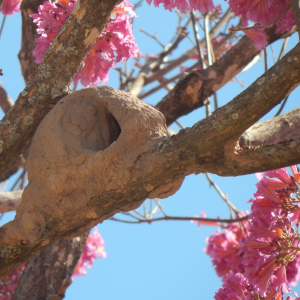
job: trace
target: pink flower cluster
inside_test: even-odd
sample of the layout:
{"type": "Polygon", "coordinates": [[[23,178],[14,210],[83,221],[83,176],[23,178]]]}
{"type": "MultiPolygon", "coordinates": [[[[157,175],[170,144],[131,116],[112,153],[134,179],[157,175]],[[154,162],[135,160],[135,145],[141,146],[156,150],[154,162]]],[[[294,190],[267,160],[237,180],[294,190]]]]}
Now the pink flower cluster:
{"type": "MultiPolygon", "coordinates": [[[[85,245],[79,260],[76,266],[73,274],[72,279],[76,278],[78,276],[82,276],[86,275],[86,268],[90,268],[93,266],[95,259],[102,257],[102,258],[106,258],[106,253],[104,247],[104,241],[101,236],[96,226],[92,232],[88,237],[85,245]]],[[[0,300],[10,300],[18,284],[20,278],[25,268],[26,263],[24,263],[11,272],[5,276],[0,280],[0,300]]]]}
{"type": "MultiPolygon", "coordinates": [[[[247,25],[249,20],[250,21],[266,27],[270,27],[276,24],[277,28],[277,32],[289,31],[295,24],[295,22],[291,8],[289,8],[289,0],[228,0],[229,5],[234,13],[242,17],[242,24],[247,25]],[[275,23],[274,20],[278,20],[275,23]]],[[[161,3],[165,9],[171,11],[175,8],[186,11],[191,10],[198,10],[203,14],[214,9],[215,7],[212,1],[208,0],[146,0],[149,5],[153,2],[153,3],[156,8],[161,3]]],[[[268,45],[268,43],[265,38],[264,28],[258,28],[260,29],[243,30],[243,32],[253,40],[257,49],[260,50],[268,45]]]]}
{"type": "MultiPolygon", "coordinates": [[[[295,22],[291,8],[288,9],[289,4],[289,0],[262,0],[258,1],[254,0],[248,0],[244,1],[238,0],[229,0],[229,4],[232,10],[236,15],[240,15],[242,18],[242,24],[247,25],[249,20],[262,26],[271,27],[276,24],[277,28],[277,32],[281,32],[288,31],[295,25],[295,22]],[[277,19],[280,18],[274,23],[273,21],[277,19]],[[272,22],[271,24],[268,23],[272,22]]],[[[257,49],[259,50],[263,48],[268,44],[265,38],[264,29],[260,28],[259,29],[243,30],[243,32],[253,40],[257,49]]]]}
{"type": "MultiPolygon", "coordinates": [[[[225,228],[223,233],[220,229],[206,239],[208,245],[205,249],[206,253],[212,258],[212,262],[215,267],[216,272],[218,276],[222,277],[226,275],[229,271],[233,271],[235,273],[239,272],[243,272],[243,267],[241,264],[241,258],[239,254],[240,248],[240,243],[246,236],[246,231],[249,227],[249,223],[245,220],[242,224],[234,223],[228,224],[225,228]]],[[[241,217],[245,215],[242,213],[241,217]]]]}
{"type": "MultiPolygon", "coordinates": [[[[131,19],[136,15],[132,8],[133,8],[129,1],[125,0],[116,6],[113,12],[114,17],[110,18],[105,28],[99,37],[92,49],[83,63],[81,70],[77,73],[74,79],[74,83],[77,84],[79,80],[83,86],[95,85],[101,81],[105,84],[108,82],[108,75],[110,68],[114,67],[117,62],[123,62],[131,57],[137,56],[138,52],[138,48],[134,40],[132,32],[132,26],[130,23],[131,19]]],[[[46,2],[40,6],[37,13],[30,15],[38,27],[37,32],[42,35],[36,39],[36,46],[33,52],[36,58],[36,63],[40,63],[48,49],[71,13],[77,1],[78,0],[60,0],[52,3],[46,2]]]]}
{"type": "Polygon", "coordinates": [[[1,11],[3,14],[4,15],[13,15],[15,13],[20,11],[20,5],[22,1],[23,0],[4,0],[2,6],[1,11]]]}
{"type": "MultiPolygon", "coordinates": [[[[212,11],[215,7],[212,1],[208,0],[153,0],[153,3],[155,7],[159,6],[159,4],[163,4],[163,7],[168,10],[171,11],[176,8],[180,10],[188,11],[191,10],[198,10],[203,14],[209,11],[212,11]]],[[[146,2],[150,5],[152,2],[152,0],[146,0],[146,2]]]]}
{"type": "Polygon", "coordinates": [[[14,291],[18,284],[20,277],[22,273],[25,268],[26,263],[23,264],[19,266],[14,270],[5,276],[0,280],[0,300],[10,300],[14,292],[14,291]]]}
{"type": "MultiPolygon", "coordinates": [[[[291,166],[292,176],[290,176],[285,168],[267,172],[256,175],[260,180],[256,186],[258,190],[254,195],[255,199],[250,201],[252,205],[248,225],[244,220],[243,225],[227,225],[224,233],[218,231],[207,239],[208,245],[205,252],[212,257],[218,275],[223,277],[223,286],[216,294],[215,299],[255,299],[276,300],[283,299],[284,294],[291,293],[290,285],[295,286],[300,279],[300,236],[298,230],[298,226],[300,222],[300,193],[298,185],[300,181],[300,174],[296,166],[291,166]],[[229,298],[224,297],[231,294],[229,298]]],[[[289,297],[290,300],[295,298],[289,297]]]]}
{"type": "Polygon", "coordinates": [[[100,258],[100,257],[104,258],[106,257],[106,253],[104,249],[104,243],[105,243],[100,234],[98,231],[97,227],[95,227],[92,234],[91,233],[88,237],[80,258],[76,266],[73,274],[72,279],[76,278],[78,276],[84,276],[88,273],[86,273],[86,268],[91,268],[93,265],[96,258],[100,258]]]}

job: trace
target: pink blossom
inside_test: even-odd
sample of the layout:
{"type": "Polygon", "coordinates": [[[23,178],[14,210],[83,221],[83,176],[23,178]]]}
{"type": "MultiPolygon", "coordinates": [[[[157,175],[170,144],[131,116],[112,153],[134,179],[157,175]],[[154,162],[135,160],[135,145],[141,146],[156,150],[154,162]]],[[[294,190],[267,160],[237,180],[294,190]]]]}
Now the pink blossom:
{"type": "Polygon", "coordinates": [[[212,11],[215,7],[213,3],[209,0],[189,0],[190,2],[190,9],[198,10],[203,14],[209,11],[212,11]]]}
{"type": "Polygon", "coordinates": [[[248,37],[252,39],[255,44],[256,49],[260,50],[264,48],[268,45],[268,43],[265,39],[265,35],[262,30],[258,29],[251,29],[249,30],[243,30],[243,31],[248,37]]]}
{"type": "MultiPolygon", "coordinates": [[[[115,7],[112,18],[110,18],[106,26],[84,62],[81,68],[74,78],[74,83],[77,84],[79,80],[83,86],[97,85],[101,80],[104,84],[108,82],[108,74],[110,69],[115,67],[116,62],[123,62],[131,57],[136,57],[138,54],[138,49],[133,37],[132,30],[131,19],[136,15],[129,1],[125,0],[115,7]]],[[[37,32],[42,35],[36,39],[36,46],[33,52],[36,58],[36,63],[40,63],[48,49],[71,13],[77,1],[78,0],[60,0],[53,3],[46,2],[38,8],[38,14],[32,14],[33,21],[38,24],[37,32]]]]}
{"type": "Polygon", "coordinates": [[[297,286],[297,284],[300,279],[300,254],[297,254],[294,260],[288,263],[286,267],[286,274],[287,280],[293,287],[297,286]]]}
{"type": "Polygon", "coordinates": [[[300,300],[300,298],[296,292],[294,292],[294,295],[296,298],[289,296],[288,296],[286,300],[300,300]]]}
{"type": "Polygon", "coordinates": [[[17,286],[22,273],[24,271],[26,263],[23,263],[23,264],[19,266],[14,270],[3,277],[0,281],[0,300],[10,300],[17,286]]]}
{"type": "Polygon", "coordinates": [[[104,243],[105,243],[100,234],[98,231],[97,227],[95,227],[92,234],[91,233],[88,237],[80,258],[75,268],[74,272],[72,276],[72,280],[78,276],[83,276],[87,274],[86,272],[86,268],[91,268],[93,265],[96,258],[100,258],[100,257],[104,258],[106,257],[106,253],[104,249],[104,243]]]}
{"type": "MultiPolygon", "coordinates": [[[[163,7],[167,10],[171,11],[176,8],[180,9],[181,10],[186,10],[186,11],[194,9],[194,10],[198,10],[203,14],[209,11],[213,11],[215,7],[212,1],[208,0],[153,0],[153,5],[158,8],[159,4],[163,4],[163,7]]],[[[152,0],[146,0],[146,2],[150,5],[152,2],[152,0]]]]}
{"type": "Polygon", "coordinates": [[[286,270],[285,266],[281,265],[278,270],[276,276],[273,277],[271,281],[272,283],[272,287],[277,293],[281,293],[279,292],[283,291],[283,293],[287,294],[291,292],[291,288],[289,287],[289,283],[288,283],[286,274],[286,270]]]}
{"type": "Polygon", "coordinates": [[[268,0],[259,0],[261,1],[253,0],[248,0],[247,15],[246,17],[255,23],[266,24],[272,20],[273,18],[269,11],[268,0]]]}
{"type": "Polygon", "coordinates": [[[224,282],[221,288],[216,293],[214,298],[217,300],[250,300],[252,299],[251,295],[252,295],[251,291],[249,291],[249,283],[247,279],[240,273],[238,273],[234,274],[231,270],[224,278],[224,282]]]}
{"type": "Polygon", "coordinates": [[[22,1],[23,0],[4,0],[2,5],[1,12],[5,15],[13,15],[15,13],[20,11],[20,5],[22,1]]]}
{"type": "Polygon", "coordinates": [[[286,184],[291,184],[292,182],[290,175],[288,173],[286,168],[280,168],[280,169],[264,172],[264,174],[265,176],[274,177],[278,178],[280,181],[286,184]]]}
{"type": "Polygon", "coordinates": [[[297,165],[294,165],[290,166],[290,168],[292,172],[293,176],[294,176],[299,173],[298,170],[298,169],[297,165]]]}
{"type": "MultiPolygon", "coordinates": [[[[198,229],[200,229],[201,225],[212,226],[219,226],[219,223],[217,222],[206,221],[202,221],[192,220],[191,223],[197,223],[198,225],[198,229]]],[[[206,214],[205,211],[201,211],[200,214],[201,218],[206,218],[206,214]]],[[[199,216],[194,216],[197,217],[199,216]]]]}
{"type": "MultiPolygon", "coordinates": [[[[240,242],[244,237],[243,233],[240,228],[239,224],[230,224],[225,227],[225,231],[223,234],[220,230],[209,236],[206,240],[207,246],[205,249],[206,252],[212,259],[213,264],[215,267],[217,275],[221,277],[224,276],[231,270],[236,273],[237,272],[243,272],[243,267],[241,264],[241,257],[239,254],[240,246],[240,242]]],[[[249,228],[247,222],[243,222],[245,228],[249,228]]]]}
{"type": "Polygon", "coordinates": [[[289,215],[289,217],[290,221],[296,223],[297,227],[299,225],[300,221],[300,203],[298,203],[298,208],[292,211],[289,215]]]}
{"type": "Polygon", "coordinates": [[[277,204],[279,204],[281,203],[280,199],[277,194],[273,190],[269,180],[265,177],[263,177],[256,185],[256,186],[258,190],[254,195],[256,197],[260,196],[265,197],[269,199],[273,202],[277,204]]]}
{"type": "Polygon", "coordinates": [[[177,7],[180,10],[186,11],[189,10],[189,6],[186,0],[174,0],[174,4],[176,8],[177,7]]]}

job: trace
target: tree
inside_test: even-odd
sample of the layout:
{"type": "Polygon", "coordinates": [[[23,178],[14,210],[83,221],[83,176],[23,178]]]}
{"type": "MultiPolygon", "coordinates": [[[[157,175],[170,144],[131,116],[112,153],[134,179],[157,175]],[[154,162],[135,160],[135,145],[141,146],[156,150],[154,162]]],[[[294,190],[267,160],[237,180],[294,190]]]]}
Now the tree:
{"type": "MultiPolygon", "coordinates": [[[[28,188],[15,220],[1,228],[1,271],[3,275],[29,259],[44,248],[51,252],[54,248],[45,247],[64,237],[86,236],[87,229],[120,211],[127,211],[137,207],[147,198],[165,198],[177,191],[186,175],[193,173],[212,173],[224,176],[235,176],[273,169],[299,163],[297,132],[298,110],[251,128],[244,136],[246,130],[286,97],[299,83],[299,69],[298,64],[299,50],[297,46],[233,100],[191,128],[182,130],[179,134],[168,137],[162,115],[131,96],[106,88],[83,90],[68,96],[66,103],[77,94],[76,105],[69,111],[67,104],[52,108],[62,98],[70,92],[69,87],[82,62],[105,26],[114,7],[118,1],[81,1],[62,29],[35,73],[36,66],[32,52],[35,46],[34,40],[37,36],[36,29],[29,15],[37,11],[37,7],[42,1],[24,1],[21,7],[23,18],[23,37],[20,55],[22,70],[27,86],[18,98],[15,105],[1,122],[1,171],[10,174],[14,171],[8,168],[13,165],[16,170],[21,164],[18,158],[30,143],[33,133],[42,119],[51,110],[37,134],[31,151],[34,162],[29,167],[35,175],[29,180],[32,188],[28,188]],[[103,135],[104,143],[86,146],[90,149],[104,149],[97,157],[78,157],[77,152],[79,145],[68,136],[68,141],[75,149],[68,158],[55,155],[63,161],[69,159],[73,161],[68,172],[73,172],[74,164],[83,167],[72,175],[80,175],[81,182],[87,181],[88,176],[93,177],[98,168],[109,170],[98,177],[96,187],[89,183],[89,193],[83,194],[77,207],[73,207],[75,195],[69,196],[74,189],[70,182],[56,174],[63,172],[52,169],[54,157],[49,157],[50,165],[45,164],[44,155],[50,155],[48,143],[41,149],[40,142],[48,129],[47,136],[54,132],[49,143],[66,143],[65,139],[57,139],[62,130],[58,125],[54,129],[48,124],[57,124],[66,116],[80,116],[79,111],[88,111],[89,101],[80,101],[88,96],[107,108],[96,111],[106,120],[96,133],[103,135]],[[37,206],[45,204],[36,201],[42,197],[50,200],[47,209],[37,206]],[[275,128],[279,122],[286,122],[291,129],[275,128]],[[61,199],[61,193],[69,188],[68,198],[61,199]],[[60,209],[54,209],[59,203],[64,205],[64,210],[60,209]],[[52,173],[46,176],[38,174],[47,174],[49,167],[52,173]],[[87,169],[93,175],[85,175],[87,169]],[[62,106],[65,114],[60,116],[62,106]],[[109,147],[112,141],[117,141],[109,147]],[[88,163],[83,165],[86,158],[88,163]],[[101,182],[105,183],[100,189],[101,182]]],[[[227,52],[206,69],[193,71],[179,80],[174,88],[155,106],[164,116],[168,126],[179,117],[207,104],[207,99],[249,64],[259,52],[250,38],[244,36],[227,52]]],[[[174,44],[144,66],[134,79],[121,73],[123,89],[128,89],[132,95],[139,95],[142,87],[157,79],[164,86],[169,83],[163,77],[170,69],[199,52],[201,58],[201,42],[195,49],[161,69],[165,58],[185,36],[183,29],[174,44]],[[146,75],[149,69],[154,73],[150,76],[146,75]]],[[[62,278],[56,277],[61,285],[47,293],[62,296],[75,266],[75,259],[69,270],[61,269],[62,278]]],[[[272,27],[265,31],[269,44],[280,38],[289,36],[292,32],[276,33],[276,28],[272,27]]],[[[83,245],[73,238],[72,242],[60,240],[60,248],[72,243],[79,244],[75,249],[78,256],[83,245]]],[[[20,284],[18,292],[26,300],[28,289],[20,284]]],[[[215,30],[231,16],[227,12],[219,22],[215,30]]],[[[92,121],[93,109],[86,118],[92,121]]],[[[44,252],[35,259],[44,259],[44,252]]],[[[233,33],[222,40],[234,37],[233,33]]],[[[80,187],[76,195],[85,189],[80,187]]],[[[207,41],[207,50],[211,42],[207,41]]]]}

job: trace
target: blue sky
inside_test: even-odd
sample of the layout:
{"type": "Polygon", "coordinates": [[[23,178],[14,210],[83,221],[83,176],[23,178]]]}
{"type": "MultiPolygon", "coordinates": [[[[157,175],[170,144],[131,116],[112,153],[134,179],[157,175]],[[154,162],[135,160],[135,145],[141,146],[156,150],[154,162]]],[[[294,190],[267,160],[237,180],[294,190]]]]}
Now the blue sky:
{"type": "MultiPolygon", "coordinates": [[[[107,258],[97,260],[93,268],[88,271],[88,275],[84,277],[78,277],[67,291],[65,300],[88,299],[109,299],[113,300],[130,299],[174,299],[212,299],[215,292],[221,286],[221,282],[214,271],[210,260],[203,251],[206,237],[218,228],[203,226],[197,231],[197,225],[186,222],[164,221],[151,224],[132,224],[117,223],[109,220],[98,226],[99,231],[104,239],[107,258]]],[[[161,203],[168,214],[174,216],[194,216],[204,209],[208,217],[229,217],[229,212],[227,207],[217,194],[209,185],[203,174],[187,176],[181,188],[174,196],[164,199],[161,203]]],[[[17,57],[20,48],[21,24],[20,13],[8,18],[0,42],[0,66],[3,70],[4,75],[0,80],[11,97],[15,100],[24,87],[24,82],[17,57]]],[[[142,28],[152,34],[157,33],[159,38],[164,44],[168,43],[177,25],[177,15],[161,8],[155,8],[144,3],[137,11],[139,17],[134,22],[134,33],[141,53],[157,54],[162,48],[138,29],[142,28]]],[[[213,178],[223,191],[228,193],[230,201],[241,210],[250,210],[247,202],[252,196],[255,191],[255,184],[257,180],[254,175],[222,178],[212,174],[213,178]]],[[[245,88],[265,71],[262,60],[246,72],[238,75],[239,80],[244,81],[245,87],[241,87],[236,81],[229,83],[217,93],[220,105],[224,105],[245,88]]],[[[192,113],[179,119],[184,126],[191,126],[205,116],[204,108],[200,108],[192,113]]],[[[294,90],[283,112],[288,111],[298,106],[299,90],[294,90]]],[[[163,90],[145,99],[152,104],[157,103],[166,94],[163,90]]],[[[108,85],[118,88],[118,73],[112,69],[108,85]]],[[[176,51],[176,56],[192,47],[192,43],[185,41],[176,51]]],[[[295,34],[287,46],[289,50],[298,42],[295,34]]],[[[13,217],[13,213],[7,213],[2,220],[3,224],[13,217]]],[[[278,108],[276,108],[263,119],[271,118],[278,108]]],[[[275,42],[274,49],[277,54],[281,44],[275,42]]],[[[272,65],[271,53],[268,49],[269,65],[272,65]]],[[[177,125],[172,125],[173,129],[178,130],[177,125]]],[[[193,38],[192,31],[188,34],[193,38]]],[[[299,286],[296,291],[300,292],[299,286]]]]}

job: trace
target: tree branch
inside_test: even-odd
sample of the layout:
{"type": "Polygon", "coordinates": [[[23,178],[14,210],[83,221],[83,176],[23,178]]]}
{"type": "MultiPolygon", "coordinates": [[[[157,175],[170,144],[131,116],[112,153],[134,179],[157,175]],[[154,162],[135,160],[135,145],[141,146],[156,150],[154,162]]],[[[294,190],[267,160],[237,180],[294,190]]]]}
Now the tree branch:
{"type": "Polygon", "coordinates": [[[285,142],[292,140],[300,140],[300,107],[293,110],[284,114],[262,122],[259,122],[250,127],[241,137],[238,144],[242,147],[250,147],[257,146],[263,144],[277,144],[285,142]]]}
{"type": "Polygon", "coordinates": [[[3,87],[2,83],[0,81],[0,105],[4,113],[7,113],[12,106],[13,106],[13,101],[9,95],[8,95],[3,87]]]}
{"type": "Polygon", "coordinates": [[[208,218],[188,217],[183,217],[165,216],[157,218],[147,219],[140,219],[136,221],[122,220],[113,217],[109,219],[111,220],[124,223],[133,224],[148,223],[150,224],[154,222],[161,221],[170,221],[168,220],[177,221],[199,221],[203,222],[203,225],[214,226],[218,226],[218,224],[213,224],[215,225],[209,224],[205,224],[205,222],[219,223],[219,226],[222,222],[227,224],[240,222],[244,221],[248,219],[248,215],[240,218],[230,219],[224,219],[208,218]]]}
{"type": "Polygon", "coordinates": [[[8,212],[11,211],[15,211],[20,204],[21,202],[22,191],[13,191],[11,192],[0,192],[0,213],[8,212]]]}
{"type": "Polygon", "coordinates": [[[42,119],[51,109],[57,102],[61,98],[70,92],[69,86],[73,78],[79,69],[82,63],[106,24],[114,7],[118,2],[118,0],[109,1],[107,0],[84,0],[78,1],[71,15],[47,52],[37,71],[24,90],[19,96],[14,106],[2,120],[0,124],[0,174],[7,170],[29,143],[33,133],[42,119]]]}
{"type": "Polygon", "coordinates": [[[300,45],[297,46],[233,100],[190,128],[181,130],[177,135],[168,138],[163,116],[158,111],[126,93],[107,87],[96,87],[77,91],[61,100],[40,124],[33,141],[28,162],[29,183],[24,191],[21,204],[18,208],[15,219],[0,228],[0,275],[5,274],[60,238],[78,236],[88,229],[122,211],[128,211],[138,207],[147,198],[165,198],[175,193],[180,187],[185,176],[192,173],[207,172],[227,176],[235,176],[273,169],[293,164],[299,163],[300,140],[274,145],[263,145],[253,148],[242,148],[237,145],[241,134],[275,106],[300,83],[300,45]],[[100,141],[106,141],[110,146],[106,148],[102,147],[100,141]]]}
{"type": "MultiPolygon", "coordinates": [[[[184,62],[192,57],[197,54],[197,48],[195,47],[187,52],[177,59],[170,63],[162,69],[156,72],[151,76],[147,77],[147,74],[155,69],[160,65],[161,61],[161,55],[156,58],[152,60],[142,68],[129,89],[129,91],[132,95],[137,96],[140,92],[143,86],[154,81],[162,78],[166,74],[184,62]]],[[[230,19],[231,15],[231,11],[229,8],[211,31],[210,34],[210,38],[215,37],[216,33],[221,30],[224,24],[230,19]]],[[[205,46],[205,38],[200,43],[201,47],[205,46]]]]}
{"type": "Polygon", "coordinates": [[[89,231],[88,231],[83,235],[70,240],[61,239],[51,246],[46,248],[27,262],[26,267],[22,274],[21,278],[11,300],[30,300],[51,299],[59,300],[64,298],[64,294],[69,285],[72,283],[71,277],[84,247],[89,231]]]}
{"type": "Polygon", "coordinates": [[[35,62],[35,58],[33,54],[32,54],[36,44],[34,40],[40,36],[37,32],[37,27],[30,15],[38,12],[38,7],[44,3],[44,0],[23,0],[20,7],[21,11],[22,19],[22,35],[21,48],[18,57],[20,61],[21,68],[23,77],[26,83],[27,84],[36,71],[38,66],[35,62]]]}
{"type": "MultiPolygon", "coordinates": [[[[0,105],[4,113],[7,113],[9,110],[13,105],[13,101],[9,95],[6,92],[1,83],[0,84],[0,105]]],[[[14,174],[23,166],[23,162],[21,157],[19,157],[10,167],[9,169],[0,176],[0,181],[4,181],[14,174]]]]}
{"type": "Polygon", "coordinates": [[[290,4],[292,9],[293,14],[296,24],[299,37],[300,39],[300,7],[299,0],[290,0],[290,4]]]}
{"type": "MultiPolygon", "coordinates": [[[[168,126],[180,117],[187,114],[204,105],[204,101],[214,93],[226,84],[248,65],[259,52],[255,47],[254,42],[249,37],[244,36],[237,44],[211,66],[204,70],[197,70],[192,72],[178,82],[176,85],[155,107],[164,114],[168,126]]],[[[269,44],[279,39],[282,36],[275,33],[274,30],[269,30],[269,44]]]]}

